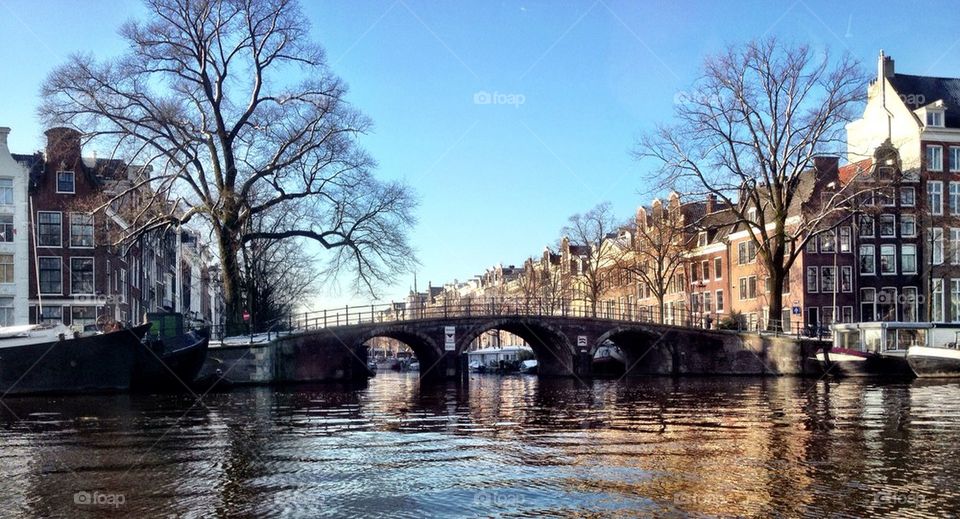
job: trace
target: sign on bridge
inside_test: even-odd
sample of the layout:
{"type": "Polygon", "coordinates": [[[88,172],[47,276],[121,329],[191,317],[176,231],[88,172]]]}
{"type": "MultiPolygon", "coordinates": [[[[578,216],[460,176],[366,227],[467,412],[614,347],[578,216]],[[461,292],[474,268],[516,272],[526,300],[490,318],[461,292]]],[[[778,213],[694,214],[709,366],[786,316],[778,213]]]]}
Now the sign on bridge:
{"type": "Polygon", "coordinates": [[[445,339],[444,346],[445,351],[455,351],[456,347],[455,336],[455,326],[445,326],[444,332],[445,331],[444,335],[445,339]]]}

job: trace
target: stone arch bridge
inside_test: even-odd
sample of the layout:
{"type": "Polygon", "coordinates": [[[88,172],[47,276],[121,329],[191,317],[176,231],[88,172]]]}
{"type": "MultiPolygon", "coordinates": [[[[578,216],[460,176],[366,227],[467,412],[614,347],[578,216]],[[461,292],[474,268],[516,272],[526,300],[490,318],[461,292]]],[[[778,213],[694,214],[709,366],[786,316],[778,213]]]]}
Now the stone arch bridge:
{"type": "Polygon", "coordinates": [[[599,346],[610,340],[625,354],[627,375],[759,375],[806,374],[814,371],[808,360],[823,343],[790,335],[703,329],[698,327],[660,324],[644,317],[636,308],[599,317],[563,310],[544,312],[542,306],[501,301],[497,304],[483,303],[452,307],[433,307],[412,311],[379,306],[349,307],[337,310],[303,314],[288,325],[298,333],[282,335],[273,341],[273,379],[280,381],[294,381],[359,378],[366,375],[367,342],[376,337],[392,338],[409,346],[419,359],[421,378],[451,378],[463,375],[467,369],[466,352],[474,339],[491,330],[503,330],[519,336],[530,345],[538,361],[539,375],[590,377],[593,356],[599,346]]]}

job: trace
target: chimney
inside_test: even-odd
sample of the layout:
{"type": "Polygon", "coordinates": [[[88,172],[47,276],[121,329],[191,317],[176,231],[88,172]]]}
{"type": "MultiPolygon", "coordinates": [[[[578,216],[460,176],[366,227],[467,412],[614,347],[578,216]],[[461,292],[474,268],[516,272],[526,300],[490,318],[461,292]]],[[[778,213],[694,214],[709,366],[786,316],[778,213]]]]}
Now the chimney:
{"type": "Polygon", "coordinates": [[[77,131],[70,128],[60,127],[48,129],[44,134],[48,137],[46,150],[47,160],[53,163],[66,162],[70,168],[80,159],[80,154],[81,150],[80,139],[81,134],[77,131]]]}
{"type": "Polygon", "coordinates": [[[8,135],[11,130],[9,127],[0,127],[0,154],[4,155],[8,155],[10,154],[8,146],[8,135]]]}
{"type": "Polygon", "coordinates": [[[714,193],[709,193],[706,197],[705,210],[706,214],[710,214],[714,212],[716,203],[716,199],[714,193]]]}
{"type": "Polygon", "coordinates": [[[891,78],[895,73],[895,65],[892,57],[886,56],[881,49],[878,59],[878,82],[884,78],[891,78]]]}

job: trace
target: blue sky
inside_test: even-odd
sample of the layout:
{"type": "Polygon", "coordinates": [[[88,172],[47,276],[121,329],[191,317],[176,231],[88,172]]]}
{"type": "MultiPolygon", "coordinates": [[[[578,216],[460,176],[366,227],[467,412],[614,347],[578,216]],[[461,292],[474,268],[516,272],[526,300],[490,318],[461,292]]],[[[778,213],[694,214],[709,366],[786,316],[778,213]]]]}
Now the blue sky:
{"type": "MultiPolygon", "coordinates": [[[[794,2],[618,2],[613,0],[574,2],[422,2],[413,0],[345,1],[304,1],[316,38],[326,49],[331,67],[352,86],[349,99],[374,120],[375,129],[362,143],[378,161],[381,176],[408,180],[421,200],[418,225],[410,233],[422,265],[418,271],[419,287],[472,277],[495,263],[518,264],[556,241],[567,217],[608,199],[624,221],[652,196],[645,178],[653,166],[635,162],[628,154],[637,135],[670,118],[675,96],[690,86],[704,57],[728,45],[771,34],[838,54],[850,51],[872,74],[880,48],[895,58],[898,72],[960,77],[960,19],[954,2],[846,2],[801,0],[794,2]],[[486,91],[495,102],[477,103],[474,96],[486,91]]],[[[0,125],[12,127],[11,149],[24,153],[42,147],[42,129],[34,117],[39,85],[52,66],[79,49],[105,58],[123,50],[115,28],[141,10],[136,3],[0,0],[0,125]]],[[[402,298],[413,282],[411,275],[383,293],[385,300],[402,298]]],[[[318,306],[341,304],[349,294],[327,294],[314,303],[318,306]]]]}

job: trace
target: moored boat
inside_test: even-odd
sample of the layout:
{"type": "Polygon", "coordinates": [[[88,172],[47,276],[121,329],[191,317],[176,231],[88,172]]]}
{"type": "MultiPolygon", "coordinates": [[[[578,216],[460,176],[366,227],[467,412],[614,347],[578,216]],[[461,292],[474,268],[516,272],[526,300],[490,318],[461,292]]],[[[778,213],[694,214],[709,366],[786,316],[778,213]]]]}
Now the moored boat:
{"type": "Polygon", "coordinates": [[[189,388],[197,377],[206,359],[209,343],[209,329],[184,331],[183,315],[179,313],[151,313],[146,316],[152,325],[134,365],[134,375],[131,383],[132,389],[140,391],[181,390],[189,388]]]}
{"type": "Polygon", "coordinates": [[[189,388],[197,377],[206,359],[209,342],[209,336],[201,331],[190,331],[180,335],[146,342],[140,350],[134,369],[134,374],[130,388],[140,391],[169,390],[180,390],[189,388]]]}
{"type": "Polygon", "coordinates": [[[528,359],[530,360],[525,360],[520,363],[519,372],[525,374],[537,374],[538,362],[536,359],[528,359]]]}
{"type": "Polygon", "coordinates": [[[960,349],[947,347],[912,346],[908,350],[906,358],[908,363],[915,374],[919,377],[927,378],[942,377],[960,377],[960,349]]]}
{"type": "Polygon", "coordinates": [[[135,363],[143,349],[141,341],[149,328],[148,323],[136,327],[98,334],[82,336],[61,325],[52,326],[36,325],[20,327],[16,330],[0,330],[0,391],[3,395],[36,393],[126,390],[130,388],[135,363]]]}
{"type": "Polygon", "coordinates": [[[932,326],[928,323],[872,322],[863,323],[839,323],[831,326],[834,340],[832,346],[824,351],[817,352],[813,357],[823,373],[843,377],[889,376],[894,377],[912,376],[913,374],[906,360],[906,348],[925,340],[927,330],[932,326]]]}

